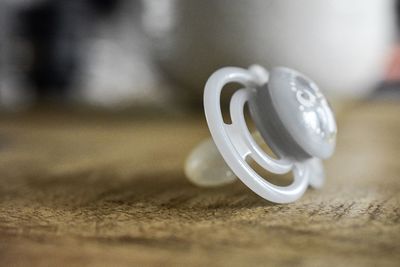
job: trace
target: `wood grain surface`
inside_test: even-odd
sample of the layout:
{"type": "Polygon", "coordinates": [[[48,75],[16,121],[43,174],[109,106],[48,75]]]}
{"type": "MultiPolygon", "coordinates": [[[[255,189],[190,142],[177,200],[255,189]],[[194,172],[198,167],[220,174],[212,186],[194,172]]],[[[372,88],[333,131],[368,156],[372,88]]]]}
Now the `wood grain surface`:
{"type": "Polygon", "coordinates": [[[337,154],[326,163],[328,181],[322,190],[308,190],[302,199],[293,204],[279,205],[269,203],[259,198],[240,182],[224,187],[212,189],[196,188],[185,179],[182,168],[184,160],[190,149],[209,134],[202,116],[169,117],[109,116],[54,112],[37,112],[26,115],[2,116],[0,120],[0,266],[400,266],[400,107],[399,103],[367,102],[354,105],[340,115],[337,154]]]}

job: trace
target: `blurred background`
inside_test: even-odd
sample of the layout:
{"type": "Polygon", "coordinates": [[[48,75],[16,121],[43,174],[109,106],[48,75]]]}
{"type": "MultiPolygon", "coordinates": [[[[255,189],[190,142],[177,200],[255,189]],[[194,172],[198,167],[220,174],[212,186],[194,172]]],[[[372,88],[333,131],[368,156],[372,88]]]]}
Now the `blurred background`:
{"type": "MultiPolygon", "coordinates": [[[[0,0],[0,266],[269,266],[400,266],[400,30],[400,0],[0,0]],[[329,98],[335,112],[339,130],[335,155],[324,163],[327,176],[326,185],[320,190],[308,190],[302,199],[288,205],[276,205],[264,201],[240,182],[218,188],[202,188],[194,186],[185,178],[184,167],[190,152],[203,140],[210,137],[202,106],[202,95],[207,78],[217,69],[228,65],[246,68],[257,63],[269,69],[279,66],[293,68],[314,80],[329,98]]],[[[224,163],[215,149],[201,145],[197,168],[192,173],[210,171],[210,179],[224,169],[214,167],[224,163]]],[[[254,170],[274,184],[289,185],[292,175],[273,175],[254,163],[254,170]]],[[[223,98],[228,100],[232,90],[224,90],[223,98]]],[[[256,129],[248,115],[249,129],[256,129]]]]}
{"type": "Polygon", "coordinates": [[[122,110],[133,107],[172,109],[177,107],[201,109],[202,90],[208,76],[219,67],[230,65],[245,67],[257,63],[269,68],[276,66],[286,66],[299,70],[313,79],[335,103],[374,97],[390,99],[398,98],[400,81],[400,47],[398,41],[399,2],[394,0],[342,0],[330,1],[308,0],[293,1],[287,0],[253,0],[249,1],[215,0],[52,0],[0,0],[0,42],[1,46],[0,63],[0,110],[4,112],[16,112],[48,104],[60,107],[85,107],[115,110],[122,110]]]}

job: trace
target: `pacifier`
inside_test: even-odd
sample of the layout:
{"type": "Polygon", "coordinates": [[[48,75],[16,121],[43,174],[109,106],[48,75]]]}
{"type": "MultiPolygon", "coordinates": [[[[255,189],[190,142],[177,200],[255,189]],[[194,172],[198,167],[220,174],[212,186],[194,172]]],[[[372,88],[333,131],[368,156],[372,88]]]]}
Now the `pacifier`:
{"type": "Polygon", "coordinates": [[[231,183],[238,178],[255,193],[269,201],[279,203],[287,203],[295,201],[301,197],[309,185],[315,188],[319,188],[323,185],[325,177],[322,160],[331,156],[335,149],[337,129],[334,115],[326,99],[316,84],[304,75],[292,69],[281,67],[275,68],[269,73],[263,67],[256,65],[246,69],[231,67],[222,68],[211,75],[206,84],[204,94],[204,106],[206,119],[212,138],[203,142],[190,153],[185,165],[185,173],[189,180],[198,186],[217,186],[231,183]],[[244,87],[234,92],[229,105],[231,123],[225,123],[222,115],[220,102],[221,92],[228,83],[238,83],[244,87]],[[269,173],[280,174],[293,173],[293,182],[286,186],[276,185],[266,180],[251,167],[250,161],[254,161],[269,173]],[[275,158],[264,151],[251,133],[247,125],[244,110],[247,103],[251,116],[261,139],[267,144],[276,156],[275,158]]]}

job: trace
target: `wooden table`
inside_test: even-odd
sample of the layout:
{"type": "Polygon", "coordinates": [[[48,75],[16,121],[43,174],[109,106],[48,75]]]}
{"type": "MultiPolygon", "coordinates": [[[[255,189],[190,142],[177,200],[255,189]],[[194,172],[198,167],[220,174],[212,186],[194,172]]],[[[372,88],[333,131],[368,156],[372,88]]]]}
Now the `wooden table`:
{"type": "Polygon", "coordinates": [[[302,199],[293,204],[275,205],[260,199],[240,182],[224,187],[212,189],[196,188],[185,179],[182,168],[185,157],[193,146],[209,135],[202,115],[177,117],[91,115],[78,113],[40,112],[10,116],[2,115],[0,121],[0,266],[268,266],[400,266],[400,103],[368,102],[354,105],[339,116],[339,135],[337,153],[326,165],[329,178],[323,190],[308,190],[302,199]]]}

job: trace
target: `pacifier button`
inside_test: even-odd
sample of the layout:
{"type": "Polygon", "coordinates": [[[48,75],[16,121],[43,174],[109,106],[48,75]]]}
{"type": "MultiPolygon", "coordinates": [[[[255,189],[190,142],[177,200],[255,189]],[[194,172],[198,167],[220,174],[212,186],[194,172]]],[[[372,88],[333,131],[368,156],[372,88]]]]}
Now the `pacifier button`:
{"type": "Polygon", "coordinates": [[[333,154],[335,146],[336,136],[336,125],[334,116],[329,106],[327,101],[315,83],[305,76],[294,70],[280,67],[272,70],[270,75],[268,88],[274,108],[283,125],[299,146],[310,155],[321,158],[327,158],[333,154]]]}

